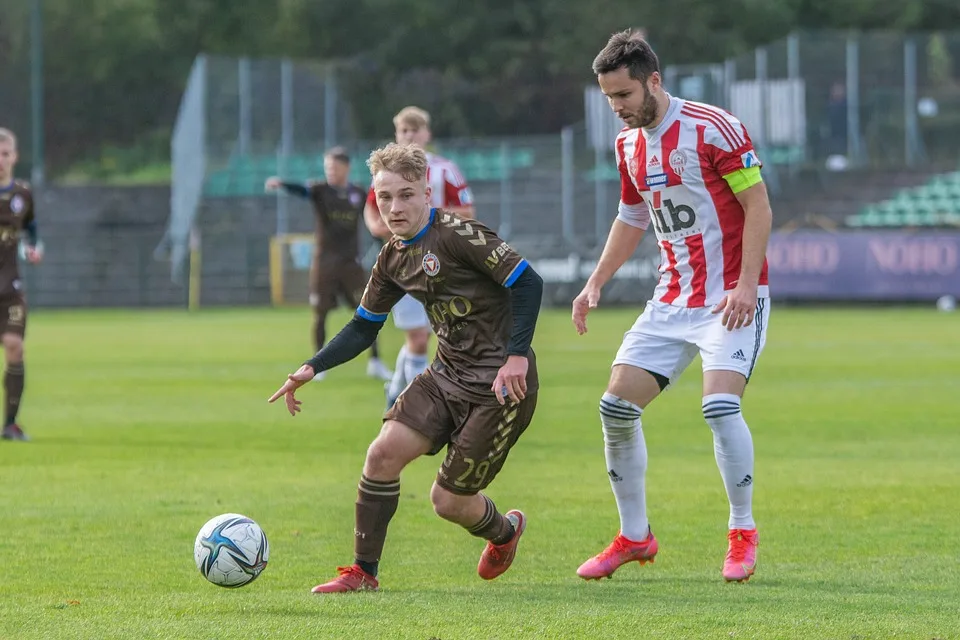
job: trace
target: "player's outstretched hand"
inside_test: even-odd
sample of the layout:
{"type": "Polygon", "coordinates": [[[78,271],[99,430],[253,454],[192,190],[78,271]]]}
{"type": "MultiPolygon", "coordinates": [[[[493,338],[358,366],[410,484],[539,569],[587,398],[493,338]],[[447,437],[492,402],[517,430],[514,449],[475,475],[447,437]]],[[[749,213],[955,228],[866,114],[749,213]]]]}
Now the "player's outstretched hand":
{"type": "Polygon", "coordinates": [[[590,310],[597,307],[600,299],[600,290],[588,284],[574,300],[572,306],[572,317],[573,323],[579,335],[584,335],[587,331],[586,317],[590,310]]]}
{"type": "Polygon", "coordinates": [[[267,179],[265,183],[265,191],[273,191],[279,189],[281,185],[281,181],[278,177],[274,176],[267,179]]]}
{"type": "Polygon", "coordinates": [[[273,403],[282,396],[284,397],[286,406],[289,413],[294,416],[301,410],[300,405],[303,403],[295,398],[295,391],[308,382],[312,380],[315,374],[314,369],[308,365],[303,365],[294,374],[289,374],[286,383],[269,398],[268,402],[273,403]]]}
{"type": "Polygon", "coordinates": [[[725,296],[721,301],[711,312],[715,314],[723,312],[722,324],[729,331],[749,326],[753,321],[757,303],[757,287],[742,286],[738,284],[736,288],[725,296]]]}
{"type": "Polygon", "coordinates": [[[495,393],[499,403],[504,406],[507,397],[514,403],[518,403],[525,398],[525,394],[527,390],[526,379],[529,364],[526,357],[514,355],[509,355],[505,364],[499,370],[491,389],[495,393]]]}

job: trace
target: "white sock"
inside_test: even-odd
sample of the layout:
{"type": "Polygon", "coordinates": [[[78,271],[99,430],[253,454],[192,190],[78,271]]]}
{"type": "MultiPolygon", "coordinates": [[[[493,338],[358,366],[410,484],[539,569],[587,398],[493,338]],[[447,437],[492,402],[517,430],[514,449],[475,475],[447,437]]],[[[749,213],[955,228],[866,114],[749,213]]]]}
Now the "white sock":
{"type": "Polygon", "coordinates": [[[752,513],[752,500],[754,465],[754,451],[751,433],[741,413],[740,397],[733,394],[712,394],[703,397],[703,414],[713,433],[716,462],[723,480],[730,505],[729,529],[754,529],[755,525],[752,513]]]}
{"type": "Polygon", "coordinates": [[[387,392],[388,397],[391,401],[396,399],[406,387],[408,382],[405,377],[406,369],[406,364],[408,353],[405,344],[398,352],[396,363],[392,378],[389,384],[387,392]]]}
{"type": "Polygon", "coordinates": [[[638,542],[645,540],[648,534],[649,524],[646,511],[645,496],[645,474],[647,466],[647,451],[641,425],[642,410],[636,405],[606,392],[600,400],[600,413],[604,437],[606,462],[611,485],[616,500],[621,523],[621,534],[630,540],[638,542]]]}
{"type": "Polygon", "coordinates": [[[408,385],[420,374],[424,372],[428,366],[428,358],[426,354],[411,354],[408,352],[404,363],[406,383],[408,385]]]}

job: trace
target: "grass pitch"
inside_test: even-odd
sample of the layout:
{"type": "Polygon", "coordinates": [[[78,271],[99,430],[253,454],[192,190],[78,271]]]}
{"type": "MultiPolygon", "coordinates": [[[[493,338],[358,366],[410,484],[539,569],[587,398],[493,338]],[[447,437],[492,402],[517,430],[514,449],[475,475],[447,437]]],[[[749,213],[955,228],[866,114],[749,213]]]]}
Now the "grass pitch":
{"type": "MultiPolygon", "coordinates": [[[[712,450],[711,435],[700,414],[699,362],[643,415],[650,460],[648,483],[650,518],[662,548],[655,564],[624,566],[612,580],[586,584],[574,574],[578,564],[607,545],[619,526],[604,466],[597,407],[619,339],[636,315],[635,309],[594,312],[588,336],[576,337],[565,310],[544,312],[535,342],[543,381],[537,416],[489,492],[503,510],[520,507],[531,518],[515,566],[490,584],[475,576],[482,542],[433,515],[427,494],[440,458],[421,458],[402,477],[402,502],[391,527],[381,571],[382,592],[318,598],[308,591],[352,559],[352,521],[357,482],[367,444],[378,432],[383,400],[382,385],[364,376],[364,356],[303,390],[304,412],[295,419],[265,400],[310,352],[307,309],[180,312],[35,312],[30,316],[23,421],[33,443],[1,443],[0,638],[485,638],[919,638],[960,638],[960,500],[960,317],[925,309],[799,310],[774,307],[767,346],[743,402],[757,451],[755,512],[761,532],[758,571],[749,584],[724,584],[719,575],[726,544],[727,506],[712,450]],[[270,564],[260,579],[240,590],[223,590],[204,581],[192,563],[193,538],[206,519],[227,511],[244,513],[261,523],[271,542],[270,564]]],[[[381,344],[390,362],[401,337],[389,324],[381,344]]],[[[349,316],[343,311],[332,320],[331,331],[349,316]]]]}

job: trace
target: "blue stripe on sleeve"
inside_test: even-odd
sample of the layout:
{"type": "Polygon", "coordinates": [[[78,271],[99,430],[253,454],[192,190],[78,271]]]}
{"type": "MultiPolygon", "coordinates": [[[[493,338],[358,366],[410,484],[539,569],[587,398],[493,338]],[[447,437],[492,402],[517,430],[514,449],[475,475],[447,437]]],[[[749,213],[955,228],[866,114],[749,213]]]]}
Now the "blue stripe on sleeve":
{"type": "Polygon", "coordinates": [[[504,283],[503,286],[508,288],[512,286],[517,279],[522,275],[529,265],[526,259],[522,259],[520,263],[513,270],[504,283]]]}
{"type": "Polygon", "coordinates": [[[361,317],[367,320],[374,322],[385,322],[388,317],[388,313],[379,314],[373,313],[361,306],[358,306],[356,313],[361,317]]]}

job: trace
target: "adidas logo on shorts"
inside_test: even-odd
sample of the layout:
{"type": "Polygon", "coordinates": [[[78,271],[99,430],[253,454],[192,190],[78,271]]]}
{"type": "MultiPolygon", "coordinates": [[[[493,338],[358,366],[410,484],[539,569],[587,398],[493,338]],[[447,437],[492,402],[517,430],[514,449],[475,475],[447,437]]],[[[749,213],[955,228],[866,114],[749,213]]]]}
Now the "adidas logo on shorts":
{"type": "Polygon", "coordinates": [[[734,360],[739,360],[745,362],[747,361],[747,358],[746,358],[742,349],[738,349],[732,356],[733,361],[734,360]]]}

